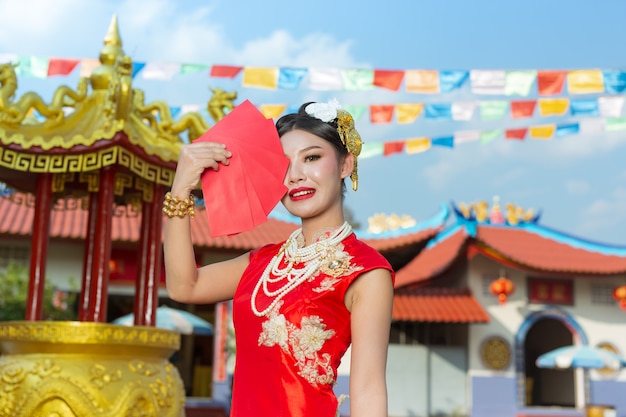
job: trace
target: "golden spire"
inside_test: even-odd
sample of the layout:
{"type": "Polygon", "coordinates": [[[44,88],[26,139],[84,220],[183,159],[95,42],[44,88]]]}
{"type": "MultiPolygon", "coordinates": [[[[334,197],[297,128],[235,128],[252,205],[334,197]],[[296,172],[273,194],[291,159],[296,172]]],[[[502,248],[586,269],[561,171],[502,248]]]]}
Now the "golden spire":
{"type": "Polygon", "coordinates": [[[108,45],[122,47],[122,43],[121,38],[119,31],[117,19],[117,15],[114,14],[110,23],[108,31],[104,39],[104,45],[108,45]]]}

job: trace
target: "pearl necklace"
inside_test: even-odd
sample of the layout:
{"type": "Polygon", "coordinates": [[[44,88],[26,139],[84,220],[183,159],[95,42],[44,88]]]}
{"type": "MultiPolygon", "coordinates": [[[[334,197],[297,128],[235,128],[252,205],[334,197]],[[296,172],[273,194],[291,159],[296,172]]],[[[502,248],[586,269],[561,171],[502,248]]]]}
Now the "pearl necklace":
{"type": "Polygon", "coordinates": [[[284,296],[317,273],[320,266],[336,252],[336,246],[352,233],[352,227],[345,221],[342,226],[333,231],[328,237],[322,238],[305,247],[301,228],[293,232],[277,253],[270,261],[256,284],[251,297],[251,307],[254,314],[258,317],[266,316],[281,301],[284,296]],[[258,311],[256,299],[261,288],[266,296],[273,299],[269,306],[262,311],[258,311]],[[268,284],[275,284],[284,280],[287,281],[274,291],[270,290],[268,284]],[[287,266],[283,268],[279,267],[284,259],[287,266]],[[297,268],[293,265],[303,263],[303,267],[297,268]]]}

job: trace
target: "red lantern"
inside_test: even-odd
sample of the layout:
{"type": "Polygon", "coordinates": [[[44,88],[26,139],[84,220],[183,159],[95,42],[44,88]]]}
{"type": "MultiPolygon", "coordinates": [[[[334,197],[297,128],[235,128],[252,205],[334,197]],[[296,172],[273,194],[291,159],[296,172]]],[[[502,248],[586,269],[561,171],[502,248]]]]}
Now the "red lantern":
{"type": "Polygon", "coordinates": [[[623,310],[626,310],[626,285],[623,285],[616,288],[615,289],[613,293],[614,298],[617,300],[620,306],[623,310]]]}
{"type": "Polygon", "coordinates": [[[507,300],[507,296],[513,293],[515,287],[512,281],[503,276],[491,282],[489,289],[490,288],[491,293],[497,296],[500,304],[504,304],[507,300]]]}

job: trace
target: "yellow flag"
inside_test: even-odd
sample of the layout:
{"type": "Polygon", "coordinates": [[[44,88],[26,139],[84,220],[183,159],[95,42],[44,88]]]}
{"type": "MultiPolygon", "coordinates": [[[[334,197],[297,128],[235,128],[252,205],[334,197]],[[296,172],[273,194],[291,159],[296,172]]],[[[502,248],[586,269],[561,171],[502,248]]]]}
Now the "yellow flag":
{"type": "Polygon", "coordinates": [[[437,70],[405,70],[405,83],[407,92],[426,94],[435,94],[440,92],[439,83],[439,74],[437,70]]]}
{"type": "Polygon", "coordinates": [[[569,98],[557,98],[553,99],[543,98],[539,98],[538,101],[539,111],[541,116],[560,116],[565,115],[568,110],[569,106],[569,98]]]}
{"type": "Polygon", "coordinates": [[[262,68],[260,67],[245,67],[243,71],[243,76],[242,85],[245,87],[261,88],[276,89],[278,81],[278,75],[279,71],[278,67],[267,68],[269,67],[262,68]]]}
{"type": "Polygon", "coordinates": [[[406,104],[396,104],[396,115],[398,123],[413,123],[418,116],[422,113],[424,107],[424,103],[410,103],[406,104]]]}
{"type": "Polygon", "coordinates": [[[424,152],[431,148],[431,142],[430,138],[424,137],[409,139],[405,141],[405,152],[408,154],[414,154],[424,152]]]}
{"type": "Polygon", "coordinates": [[[529,137],[532,139],[550,139],[552,138],[556,128],[556,125],[550,124],[552,125],[545,125],[533,126],[529,128],[529,137]]]}
{"type": "Polygon", "coordinates": [[[284,112],[288,105],[282,104],[261,104],[260,109],[261,113],[267,118],[277,119],[284,112]]]}
{"type": "Polygon", "coordinates": [[[570,94],[578,94],[601,93],[605,91],[603,80],[603,75],[601,70],[572,70],[567,73],[568,90],[570,94]]]}

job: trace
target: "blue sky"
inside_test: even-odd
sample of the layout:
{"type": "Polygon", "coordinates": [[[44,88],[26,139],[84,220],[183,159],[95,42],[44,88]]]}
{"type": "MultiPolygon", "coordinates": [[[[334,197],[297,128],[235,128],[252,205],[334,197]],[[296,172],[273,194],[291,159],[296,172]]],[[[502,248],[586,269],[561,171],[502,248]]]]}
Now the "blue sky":
{"type": "MultiPolygon", "coordinates": [[[[626,36],[626,2],[621,0],[585,1],[580,0],[474,1],[451,1],[391,0],[384,2],[331,1],[153,0],[0,0],[0,53],[68,58],[96,58],[113,14],[117,14],[125,52],[138,62],[160,61],[251,66],[286,66],[343,68],[467,70],[478,69],[626,69],[622,43],[626,36]]],[[[369,158],[361,160],[359,192],[348,191],[347,204],[362,224],[375,213],[410,215],[419,222],[434,216],[442,203],[488,200],[498,195],[502,203],[510,202],[542,212],[540,224],[594,241],[626,246],[626,132],[591,134],[548,140],[506,141],[502,137],[488,144],[470,143],[451,148],[434,148],[422,154],[369,158]]],[[[206,74],[193,74],[166,82],[135,79],[134,86],[145,90],[147,101],[164,100],[173,106],[191,103],[207,103],[210,86],[238,91],[240,99],[249,99],[254,103],[282,103],[297,105],[304,101],[336,98],[347,104],[371,104],[465,100],[473,98],[467,89],[430,97],[378,89],[366,92],[312,91],[305,87],[289,92],[242,88],[240,78],[229,80],[211,78],[206,74]]],[[[372,125],[364,117],[356,124],[365,141],[377,142],[432,135],[448,135],[460,130],[523,126],[555,121],[560,123],[571,119],[564,117],[552,120],[544,117],[521,121],[487,122],[476,120],[468,122],[417,121],[407,125],[396,124],[372,125]]],[[[61,83],[76,87],[77,71],[70,76],[45,79],[20,78],[18,96],[27,91],[38,91],[46,101],[61,83]]]]}

